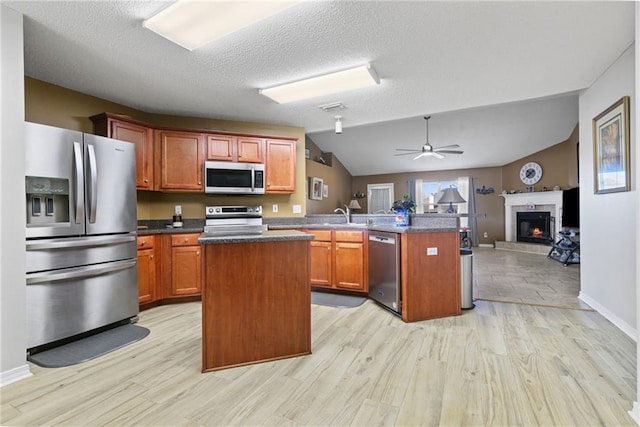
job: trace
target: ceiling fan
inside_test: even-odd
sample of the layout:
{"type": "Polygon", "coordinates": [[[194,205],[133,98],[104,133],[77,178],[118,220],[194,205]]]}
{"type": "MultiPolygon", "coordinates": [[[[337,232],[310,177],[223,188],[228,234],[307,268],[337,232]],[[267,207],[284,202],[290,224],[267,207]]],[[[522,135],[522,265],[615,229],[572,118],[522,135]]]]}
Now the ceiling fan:
{"type": "Polygon", "coordinates": [[[457,144],[454,144],[435,148],[429,144],[428,137],[428,122],[431,116],[427,116],[423,118],[426,120],[426,141],[424,145],[419,149],[396,149],[396,151],[403,151],[404,153],[395,154],[395,156],[399,156],[413,154],[419,154],[413,159],[416,160],[422,157],[431,156],[440,159],[446,158],[443,154],[461,154],[464,152],[462,151],[454,149],[461,147],[457,144]]]}

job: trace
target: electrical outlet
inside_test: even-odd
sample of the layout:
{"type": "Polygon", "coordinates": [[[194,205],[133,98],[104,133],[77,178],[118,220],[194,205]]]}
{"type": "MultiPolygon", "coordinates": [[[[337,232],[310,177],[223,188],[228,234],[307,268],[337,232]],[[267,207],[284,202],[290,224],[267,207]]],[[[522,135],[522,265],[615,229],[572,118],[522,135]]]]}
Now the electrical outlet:
{"type": "Polygon", "coordinates": [[[484,232],[483,236],[484,238],[488,238],[489,236],[488,232],[484,232]]]}
{"type": "Polygon", "coordinates": [[[427,250],[427,255],[429,256],[433,256],[438,254],[438,248],[436,247],[428,247],[427,250]]]}
{"type": "Polygon", "coordinates": [[[175,205],[175,215],[182,215],[182,210],[181,205],[175,205]]]}
{"type": "Polygon", "coordinates": [[[293,212],[294,214],[298,214],[301,213],[301,205],[297,204],[294,204],[293,207],[293,212]]]}
{"type": "Polygon", "coordinates": [[[272,211],[273,213],[277,213],[278,211],[278,204],[273,204],[272,207],[272,211]]]}

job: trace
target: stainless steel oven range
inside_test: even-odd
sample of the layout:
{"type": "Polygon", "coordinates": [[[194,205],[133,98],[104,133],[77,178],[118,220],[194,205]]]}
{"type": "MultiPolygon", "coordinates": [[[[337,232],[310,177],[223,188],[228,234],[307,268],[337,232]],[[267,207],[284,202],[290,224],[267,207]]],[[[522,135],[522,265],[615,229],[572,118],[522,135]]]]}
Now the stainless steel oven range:
{"type": "Polygon", "coordinates": [[[262,216],[262,206],[206,206],[205,211],[206,220],[204,230],[205,234],[213,236],[260,234],[263,232],[262,216]]]}

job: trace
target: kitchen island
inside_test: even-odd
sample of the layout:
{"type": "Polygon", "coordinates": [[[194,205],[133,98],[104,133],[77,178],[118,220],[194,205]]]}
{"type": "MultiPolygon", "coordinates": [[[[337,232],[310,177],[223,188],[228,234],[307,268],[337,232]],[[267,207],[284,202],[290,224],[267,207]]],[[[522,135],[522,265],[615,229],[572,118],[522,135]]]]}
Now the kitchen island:
{"type": "Polygon", "coordinates": [[[202,372],[303,355],[311,354],[311,313],[309,275],[309,242],[314,235],[294,230],[273,230],[254,235],[218,236],[201,235],[199,241],[204,247],[204,276],[202,294],[202,372]]]}

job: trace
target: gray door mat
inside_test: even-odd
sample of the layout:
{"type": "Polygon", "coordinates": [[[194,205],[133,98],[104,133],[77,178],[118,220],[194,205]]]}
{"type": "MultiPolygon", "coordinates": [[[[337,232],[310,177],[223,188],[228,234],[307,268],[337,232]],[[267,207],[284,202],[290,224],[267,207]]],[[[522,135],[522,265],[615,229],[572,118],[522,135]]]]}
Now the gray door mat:
{"type": "Polygon", "coordinates": [[[311,303],[313,304],[341,308],[351,308],[359,306],[365,302],[367,298],[365,297],[361,297],[346,295],[335,294],[326,292],[319,292],[311,291],[311,303]]]}
{"type": "Polygon", "coordinates": [[[39,366],[49,368],[53,368],[69,366],[85,362],[126,346],[142,339],[150,333],[149,329],[139,326],[130,324],[126,324],[70,343],[28,356],[27,359],[31,362],[39,366]]]}

